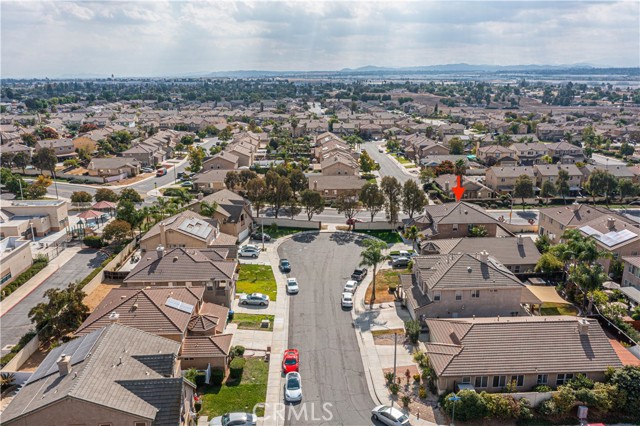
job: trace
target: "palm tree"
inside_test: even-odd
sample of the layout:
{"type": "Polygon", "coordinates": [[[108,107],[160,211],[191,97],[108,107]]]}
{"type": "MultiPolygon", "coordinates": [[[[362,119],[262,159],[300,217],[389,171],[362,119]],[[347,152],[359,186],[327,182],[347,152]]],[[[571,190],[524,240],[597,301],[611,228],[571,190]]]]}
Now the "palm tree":
{"type": "MultiPolygon", "coordinates": [[[[412,241],[412,247],[415,251],[416,247],[416,243],[417,241],[421,236],[418,229],[415,225],[414,225],[407,229],[403,235],[403,237],[411,241],[412,241]]],[[[418,245],[418,251],[420,250],[419,243],[418,245]]]]}
{"type": "Polygon", "coordinates": [[[380,263],[390,259],[388,255],[383,254],[382,250],[386,249],[387,245],[382,241],[375,239],[366,239],[363,243],[365,249],[361,254],[361,259],[360,266],[373,267],[373,272],[372,291],[370,303],[370,308],[373,308],[373,304],[375,300],[376,281],[377,269],[380,263]]]}
{"type": "MultiPolygon", "coordinates": [[[[585,308],[588,296],[589,293],[600,288],[601,286],[607,278],[607,276],[602,265],[595,263],[591,265],[585,263],[581,263],[571,269],[569,279],[579,287],[583,294],[583,309],[585,308]]],[[[589,306],[587,312],[590,313],[592,306],[592,301],[589,297],[589,306]]]]}
{"type": "Polygon", "coordinates": [[[464,159],[460,159],[456,161],[454,165],[455,175],[457,175],[461,176],[465,174],[467,168],[464,159]]]}
{"type": "Polygon", "coordinates": [[[200,205],[200,214],[207,217],[213,217],[217,211],[218,205],[215,201],[211,203],[205,202],[207,201],[202,201],[200,205]]]}

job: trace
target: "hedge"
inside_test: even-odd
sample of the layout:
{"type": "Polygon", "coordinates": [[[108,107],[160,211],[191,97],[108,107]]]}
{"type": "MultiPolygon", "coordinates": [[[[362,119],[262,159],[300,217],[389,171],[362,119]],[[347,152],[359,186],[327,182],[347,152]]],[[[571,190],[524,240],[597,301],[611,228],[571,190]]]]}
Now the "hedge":
{"type": "Polygon", "coordinates": [[[241,377],[246,363],[246,360],[242,358],[235,358],[231,361],[230,366],[230,377],[236,379],[241,377]]]}
{"type": "Polygon", "coordinates": [[[79,284],[80,288],[82,288],[86,285],[99,273],[103,270],[106,265],[115,257],[115,253],[103,261],[101,265],[97,268],[95,269],[82,280],[79,284]]]}
{"type": "Polygon", "coordinates": [[[220,386],[222,383],[224,379],[225,373],[223,370],[217,369],[212,369],[211,374],[210,380],[210,384],[213,386],[220,386]]]}
{"type": "Polygon", "coordinates": [[[47,266],[48,262],[48,258],[44,256],[40,256],[35,259],[31,267],[18,276],[16,279],[3,288],[0,296],[0,300],[3,300],[18,288],[47,266]]]}
{"type": "Polygon", "coordinates": [[[19,342],[14,346],[12,347],[10,352],[0,358],[0,365],[3,366],[13,359],[18,352],[29,342],[35,337],[37,333],[33,330],[28,332],[20,338],[19,342]]]}

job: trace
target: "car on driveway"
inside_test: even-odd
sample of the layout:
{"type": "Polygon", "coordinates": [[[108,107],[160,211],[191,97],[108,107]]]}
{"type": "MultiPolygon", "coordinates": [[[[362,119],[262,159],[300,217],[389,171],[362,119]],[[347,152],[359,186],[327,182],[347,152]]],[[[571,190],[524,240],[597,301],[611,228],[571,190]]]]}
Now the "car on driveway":
{"type": "Polygon", "coordinates": [[[302,400],[302,394],[301,377],[298,372],[288,372],[285,377],[285,402],[298,402],[302,400]]]}
{"type": "Polygon", "coordinates": [[[260,250],[252,247],[243,246],[240,250],[239,249],[238,255],[242,257],[249,257],[256,258],[260,255],[260,250]]]}
{"type": "Polygon", "coordinates": [[[298,372],[299,368],[299,353],[297,349],[287,349],[284,353],[282,364],[282,368],[285,374],[292,372],[298,372]]]}
{"type": "Polygon", "coordinates": [[[291,266],[290,262],[286,259],[281,259],[279,265],[280,272],[287,273],[291,272],[291,266]]]}
{"type": "Polygon", "coordinates": [[[155,169],[148,167],[144,167],[140,169],[142,171],[140,172],[147,173],[151,173],[155,172],[155,169]]]}
{"type": "Polygon", "coordinates": [[[252,305],[267,306],[269,303],[269,296],[261,293],[253,293],[251,294],[242,294],[239,301],[240,305],[252,305]]]}
{"type": "Polygon", "coordinates": [[[191,187],[193,186],[193,182],[188,180],[186,181],[185,181],[181,183],[181,187],[191,187]]]}
{"type": "Polygon", "coordinates": [[[358,282],[353,280],[348,280],[350,281],[347,281],[344,287],[343,292],[355,293],[353,292],[355,292],[358,285],[358,282]]]}
{"type": "Polygon", "coordinates": [[[399,257],[394,260],[393,259],[391,263],[394,268],[407,268],[411,260],[409,257],[399,257]]]}
{"type": "Polygon", "coordinates": [[[341,304],[342,308],[351,309],[353,306],[353,293],[349,292],[343,292],[342,295],[341,300],[341,304]]]}
{"type": "Polygon", "coordinates": [[[299,288],[298,283],[296,278],[288,278],[286,284],[286,288],[287,294],[296,294],[299,292],[299,288]]]}
{"type": "Polygon", "coordinates": [[[253,240],[263,241],[263,237],[264,237],[264,241],[268,241],[267,242],[271,240],[271,236],[265,233],[258,233],[260,232],[251,234],[250,238],[253,240]]]}
{"type": "Polygon", "coordinates": [[[366,276],[368,272],[367,268],[358,268],[356,269],[355,269],[351,276],[351,279],[359,282],[363,280],[366,276]]]}
{"type": "Polygon", "coordinates": [[[405,426],[409,425],[409,417],[404,413],[398,409],[394,408],[384,405],[379,405],[372,410],[372,416],[373,420],[379,421],[386,425],[393,426],[405,426]]]}
{"type": "Polygon", "coordinates": [[[213,418],[208,423],[209,426],[255,426],[257,419],[252,413],[237,412],[235,413],[225,413],[224,415],[213,418]]]}

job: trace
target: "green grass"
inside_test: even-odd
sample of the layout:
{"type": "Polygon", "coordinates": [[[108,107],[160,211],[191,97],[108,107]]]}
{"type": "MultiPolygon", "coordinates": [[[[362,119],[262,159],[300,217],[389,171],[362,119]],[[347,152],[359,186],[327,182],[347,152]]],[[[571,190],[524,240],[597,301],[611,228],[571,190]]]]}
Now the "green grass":
{"type": "MultiPolygon", "coordinates": [[[[240,380],[228,380],[220,386],[207,385],[199,387],[198,391],[202,399],[202,408],[199,414],[208,416],[210,418],[222,415],[227,412],[252,412],[255,405],[266,401],[266,397],[268,376],[268,368],[269,364],[258,358],[247,358],[242,377],[240,380]]],[[[260,416],[264,416],[264,408],[260,408],[255,411],[260,416]]]]}
{"type": "Polygon", "coordinates": [[[413,162],[412,161],[400,156],[396,154],[393,154],[393,155],[401,164],[405,165],[409,164],[412,168],[413,167],[415,166],[413,162]]]}
{"type": "Polygon", "coordinates": [[[391,244],[403,242],[402,238],[396,231],[384,230],[359,230],[357,229],[353,232],[369,235],[380,239],[384,241],[388,244],[391,244]]]}
{"type": "Polygon", "coordinates": [[[237,283],[237,293],[262,293],[268,295],[271,301],[276,301],[277,287],[273,271],[270,265],[241,264],[239,276],[237,283]]]}
{"type": "Polygon", "coordinates": [[[560,315],[575,316],[578,314],[578,310],[574,306],[567,304],[564,305],[560,304],[548,303],[544,303],[541,308],[541,315],[545,316],[552,315],[560,315]]]}
{"type": "Polygon", "coordinates": [[[300,232],[309,231],[315,231],[319,229],[292,228],[294,227],[279,227],[275,228],[271,227],[272,226],[267,227],[267,223],[265,223],[264,232],[270,236],[275,239],[295,234],[300,232]]]}
{"type": "Polygon", "coordinates": [[[262,330],[265,331],[273,331],[274,315],[257,314],[235,313],[234,317],[232,322],[238,324],[238,329],[262,330]],[[265,319],[269,320],[269,328],[261,328],[261,322],[265,319]]]}

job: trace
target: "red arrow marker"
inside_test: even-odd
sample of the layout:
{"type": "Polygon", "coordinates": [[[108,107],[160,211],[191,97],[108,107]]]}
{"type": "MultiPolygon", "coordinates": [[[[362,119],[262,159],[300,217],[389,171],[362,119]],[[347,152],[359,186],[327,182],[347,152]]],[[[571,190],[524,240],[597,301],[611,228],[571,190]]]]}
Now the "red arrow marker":
{"type": "Polygon", "coordinates": [[[461,177],[459,174],[457,177],[457,186],[452,188],[453,191],[455,195],[457,201],[460,201],[465,191],[464,187],[461,186],[461,177]]]}

